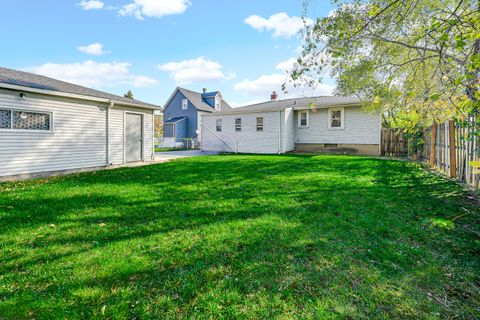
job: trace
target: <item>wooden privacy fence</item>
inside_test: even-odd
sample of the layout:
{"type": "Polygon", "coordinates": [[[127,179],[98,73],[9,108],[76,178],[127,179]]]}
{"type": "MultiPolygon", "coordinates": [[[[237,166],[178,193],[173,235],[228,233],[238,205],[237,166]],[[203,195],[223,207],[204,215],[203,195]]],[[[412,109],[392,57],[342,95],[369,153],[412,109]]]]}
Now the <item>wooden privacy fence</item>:
{"type": "MultiPolygon", "coordinates": [[[[431,130],[425,133],[425,143],[423,153],[423,160],[428,162],[433,166],[449,175],[449,176],[476,188],[479,188],[480,180],[480,174],[477,163],[480,159],[480,142],[478,138],[473,138],[474,128],[460,125],[451,120],[441,124],[436,124],[432,126],[431,130]]],[[[470,119],[469,123],[474,123],[474,119],[470,119]]]]}
{"type": "Polygon", "coordinates": [[[408,156],[408,152],[407,143],[403,130],[399,129],[382,128],[381,143],[381,155],[389,157],[404,157],[408,156]]]}
{"type": "MultiPolygon", "coordinates": [[[[480,140],[472,138],[474,131],[478,131],[478,128],[462,126],[452,120],[439,124],[435,124],[428,130],[424,132],[424,145],[422,149],[417,152],[418,159],[428,163],[433,167],[449,175],[449,176],[476,188],[480,188],[480,140]]],[[[389,157],[409,157],[409,142],[402,130],[396,129],[382,129],[382,136],[381,155],[389,157]]],[[[471,118],[469,123],[475,123],[475,118],[471,118]]]]}

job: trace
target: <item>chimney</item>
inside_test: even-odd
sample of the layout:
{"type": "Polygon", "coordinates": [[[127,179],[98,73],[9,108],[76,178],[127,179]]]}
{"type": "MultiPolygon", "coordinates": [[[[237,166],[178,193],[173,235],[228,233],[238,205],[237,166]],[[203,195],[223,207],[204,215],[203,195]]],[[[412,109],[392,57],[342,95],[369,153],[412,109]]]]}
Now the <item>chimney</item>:
{"type": "Polygon", "coordinates": [[[276,91],[273,91],[272,95],[271,93],[271,101],[277,101],[278,97],[278,93],[277,95],[276,91]]]}
{"type": "Polygon", "coordinates": [[[203,94],[207,93],[208,88],[207,90],[207,88],[203,88],[203,94]]]}

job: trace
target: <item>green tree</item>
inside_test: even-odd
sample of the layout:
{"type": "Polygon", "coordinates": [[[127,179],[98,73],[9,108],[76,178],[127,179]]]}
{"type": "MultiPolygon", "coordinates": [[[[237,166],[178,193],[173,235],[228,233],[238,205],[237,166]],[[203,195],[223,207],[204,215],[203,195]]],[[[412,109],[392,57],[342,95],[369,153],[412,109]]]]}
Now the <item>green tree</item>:
{"type": "Polygon", "coordinates": [[[124,95],[125,98],[134,99],[133,92],[132,94],[131,90],[130,90],[125,94],[124,95]]]}
{"type": "MultiPolygon", "coordinates": [[[[459,118],[469,119],[468,115],[477,114],[480,108],[480,1],[448,0],[357,0],[349,1],[337,0],[333,2],[336,8],[328,17],[318,18],[314,24],[305,26],[303,51],[291,75],[291,81],[295,82],[304,81],[310,84],[321,80],[321,76],[327,69],[337,80],[336,93],[342,95],[355,95],[367,101],[370,108],[380,109],[391,116],[395,116],[400,113],[407,116],[413,109],[416,117],[425,117],[417,123],[442,120],[453,113],[459,118]]],[[[305,7],[308,15],[309,0],[307,0],[305,7]]]]}

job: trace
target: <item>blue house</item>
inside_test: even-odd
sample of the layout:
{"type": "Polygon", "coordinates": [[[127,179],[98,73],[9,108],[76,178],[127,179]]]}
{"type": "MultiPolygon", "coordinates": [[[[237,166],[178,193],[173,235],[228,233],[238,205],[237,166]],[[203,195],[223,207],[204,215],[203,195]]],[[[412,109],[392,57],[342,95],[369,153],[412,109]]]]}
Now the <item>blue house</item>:
{"type": "Polygon", "coordinates": [[[230,105],[225,101],[219,91],[211,92],[207,92],[207,89],[203,89],[203,93],[193,91],[183,88],[177,87],[172,94],[162,109],[164,122],[164,140],[161,145],[163,147],[190,147],[199,145],[200,119],[201,114],[218,112],[219,111],[228,111],[232,109],[230,105]]]}

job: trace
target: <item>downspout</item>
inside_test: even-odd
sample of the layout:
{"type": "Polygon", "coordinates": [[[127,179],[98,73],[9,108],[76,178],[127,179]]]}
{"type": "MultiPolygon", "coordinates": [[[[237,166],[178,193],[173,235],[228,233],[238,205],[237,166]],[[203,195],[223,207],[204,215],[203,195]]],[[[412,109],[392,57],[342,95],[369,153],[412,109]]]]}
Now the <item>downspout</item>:
{"type": "Polygon", "coordinates": [[[110,157],[110,148],[111,150],[110,141],[111,141],[110,136],[111,132],[110,127],[110,111],[112,107],[113,109],[114,103],[114,102],[110,100],[110,103],[108,107],[107,108],[106,116],[107,120],[107,138],[106,136],[107,142],[107,165],[112,165],[110,157]]]}
{"type": "Polygon", "coordinates": [[[282,119],[281,112],[283,111],[279,111],[279,128],[278,145],[278,154],[281,154],[282,152],[282,145],[281,147],[282,141],[282,119]]]}
{"type": "Polygon", "coordinates": [[[152,111],[152,148],[151,159],[152,161],[155,160],[155,111],[152,111]]]}

